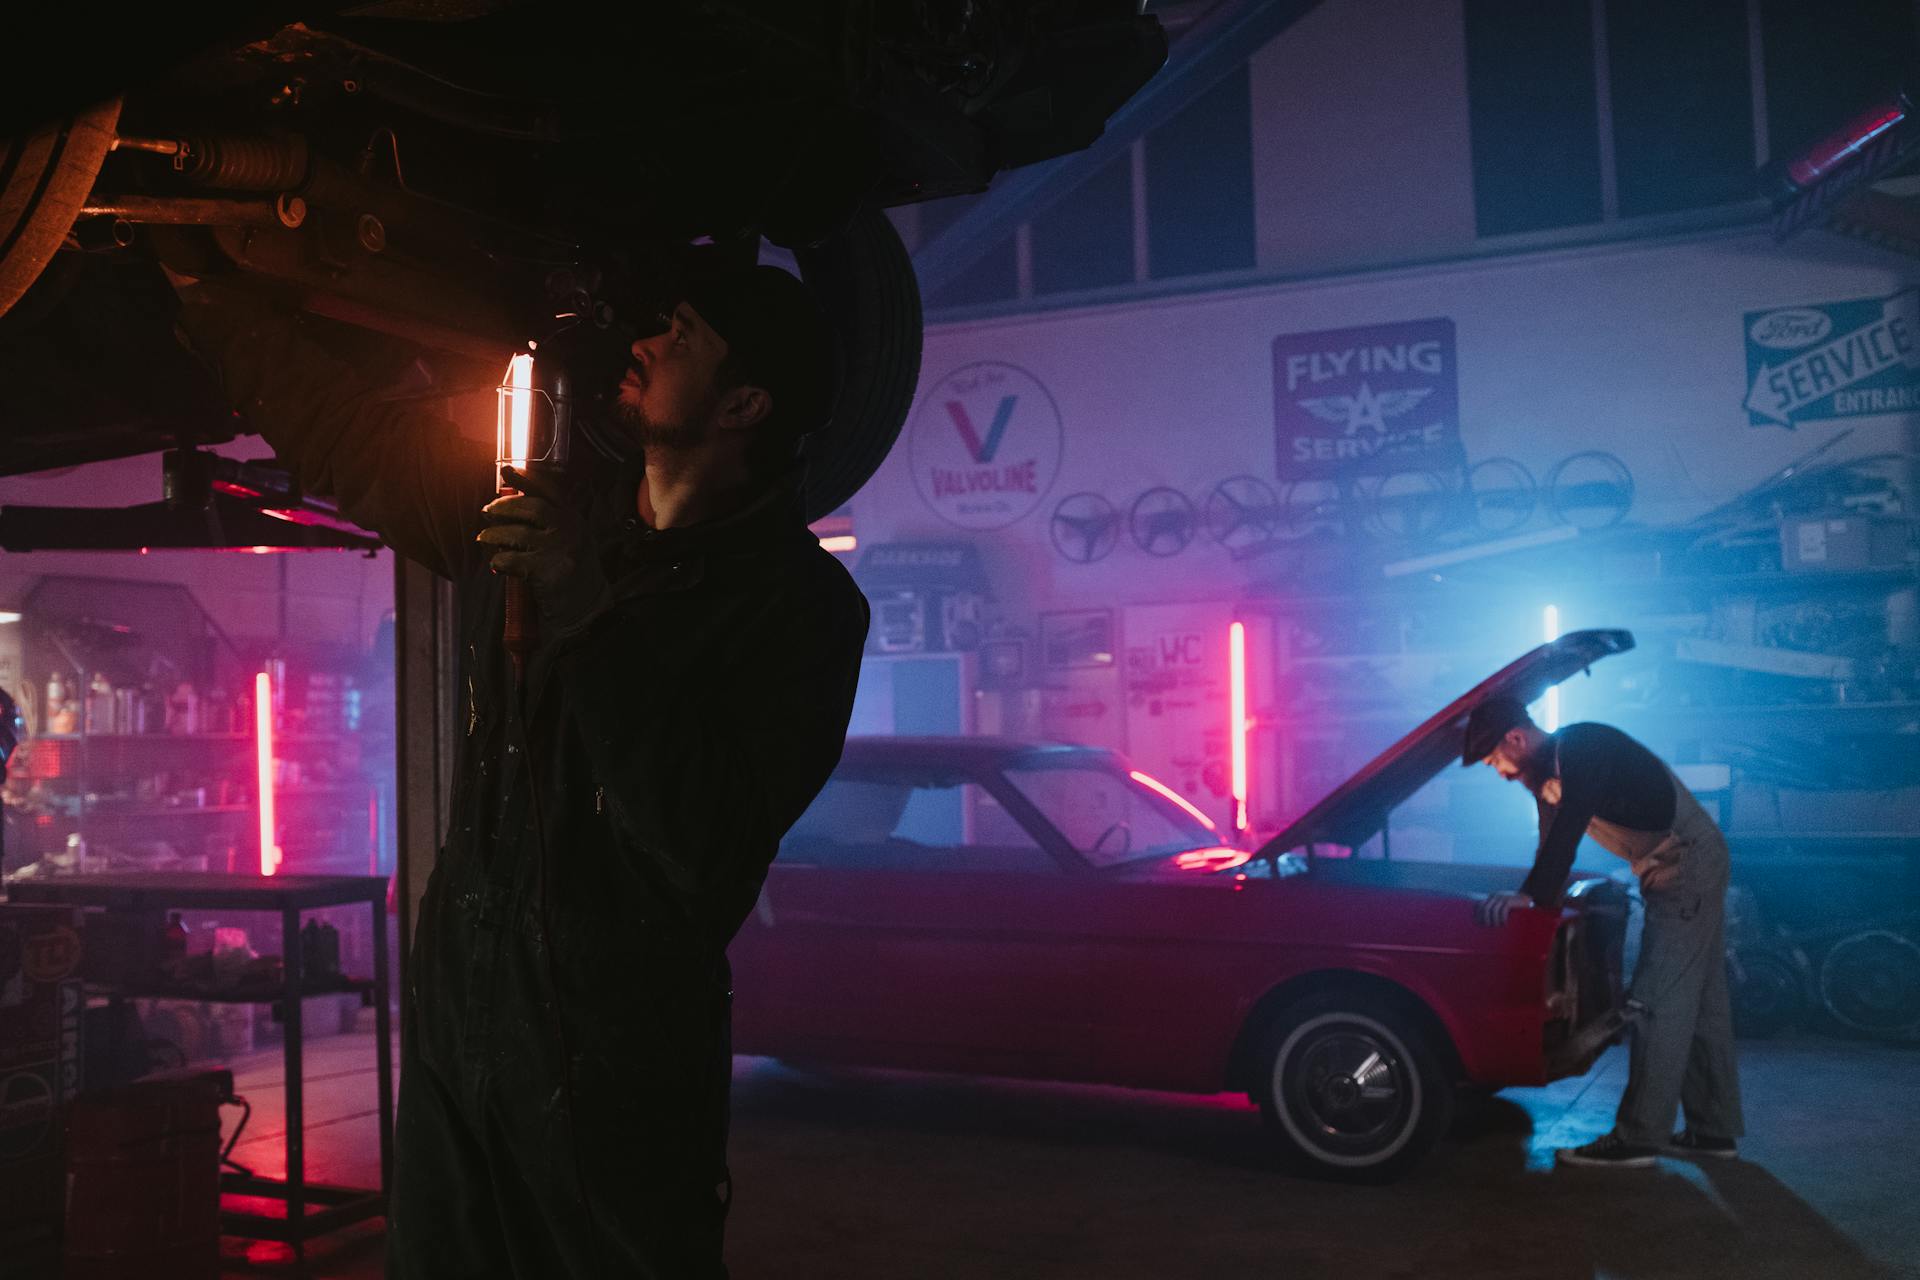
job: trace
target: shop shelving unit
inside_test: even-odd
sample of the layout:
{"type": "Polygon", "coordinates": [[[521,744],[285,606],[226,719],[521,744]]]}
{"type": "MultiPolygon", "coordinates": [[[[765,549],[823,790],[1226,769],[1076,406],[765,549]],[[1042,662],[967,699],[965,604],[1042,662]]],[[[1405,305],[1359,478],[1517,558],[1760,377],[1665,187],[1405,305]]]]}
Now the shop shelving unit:
{"type": "Polygon", "coordinates": [[[222,1228],[228,1234],[289,1243],[299,1254],[308,1239],[386,1212],[386,1194],[390,1185],[393,1100],[390,1009],[390,966],[385,927],[387,887],[384,877],[277,876],[252,878],[213,873],[104,873],[11,884],[9,900],[156,914],[172,909],[265,912],[279,916],[283,960],[278,984],[222,989],[154,981],[91,986],[88,994],[109,999],[159,997],[232,1004],[274,1005],[283,1023],[286,1178],[269,1178],[233,1170],[222,1171],[222,1191],[245,1201],[264,1201],[279,1208],[277,1213],[235,1206],[222,1209],[222,1228]],[[360,1188],[310,1182],[306,1176],[304,1138],[303,999],[329,994],[359,994],[375,1007],[377,1123],[381,1176],[378,1188],[360,1188]],[[345,906],[369,908],[373,945],[371,978],[304,974],[299,941],[302,917],[311,910],[345,906]]]}

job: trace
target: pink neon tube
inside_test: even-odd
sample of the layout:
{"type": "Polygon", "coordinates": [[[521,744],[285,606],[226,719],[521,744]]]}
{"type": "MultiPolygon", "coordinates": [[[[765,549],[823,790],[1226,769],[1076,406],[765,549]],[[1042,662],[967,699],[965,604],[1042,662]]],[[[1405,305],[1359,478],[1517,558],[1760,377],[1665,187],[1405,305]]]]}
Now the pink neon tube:
{"type": "Polygon", "coordinates": [[[1217,827],[1213,820],[1184,797],[1156,779],[1138,770],[1132,770],[1129,776],[1135,781],[1151,789],[1179,806],[1206,827],[1210,831],[1217,831],[1217,827]]]}
{"type": "Polygon", "coordinates": [[[1235,830],[1244,831],[1248,824],[1247,806],[1248,788],[1248,736],[1245,626],[1237,621],[1231,624],[1229,637],[1231,744],[1231,790],[1235,805],[1235,830]]]}
{"type": "Polygon", "coordinates": [[[260,868],[262,876],[276,874],[282,853],[274,840],[276,821],[274,787],[272,690],[270,675],[263,671],[256,674],[255,686],[256,734],[260,834],[260,868]]]}

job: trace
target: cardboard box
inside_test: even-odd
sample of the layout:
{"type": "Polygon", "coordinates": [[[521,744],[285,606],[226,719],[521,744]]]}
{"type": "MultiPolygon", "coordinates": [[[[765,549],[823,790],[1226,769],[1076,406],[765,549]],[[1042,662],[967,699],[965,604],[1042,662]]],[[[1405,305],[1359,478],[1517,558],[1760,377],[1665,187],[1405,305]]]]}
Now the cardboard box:
{"type": "Polygon", "coordinates": [[[64,1110],[79,1088],[81,1025],[84,1002],[81,981],[82,942],[77,909],[58,906],[0,904],[0,1238],[29,1236],[44,1229],[58,1230],[64,1207],[64,1110]]]}
{"type": "Polygon", "coordinates": [[[1790,572],[1824,572],[1897,567],[1907,562],[1910,540],[1910,523],[1904,519],[1862,515],[1795,518],[1781,521],[1782,566],[1790,572]]]}

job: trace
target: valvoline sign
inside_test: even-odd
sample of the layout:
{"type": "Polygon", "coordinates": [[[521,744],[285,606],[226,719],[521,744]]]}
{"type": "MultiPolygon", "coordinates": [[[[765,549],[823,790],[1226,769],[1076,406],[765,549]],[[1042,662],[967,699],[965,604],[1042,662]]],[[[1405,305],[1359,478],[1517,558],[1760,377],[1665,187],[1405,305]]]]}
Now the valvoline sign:
{"type": "Polygon", "coordinates": [[[1784,307],[1746,313],[1747,408],[1750,425],[1792,428],[1805,421],[1910,412],[1920,408],[1920,288],[1909,288],[1886,297],[1816,305],[1784,307]]]}
{"type": "Polygon", "coordinates": [[[1059,411],[1047,389],[1032,375],[1014,365],[979,361],[956,370],[936,382],[915,411],[909,430],[909,456],[915,484],[924,502],[940,517],[964,529],[989,529],[1007,526],[1032,512],[1050,489],[1059,470],[1063,448],[1063,429],[1059,411]]]}

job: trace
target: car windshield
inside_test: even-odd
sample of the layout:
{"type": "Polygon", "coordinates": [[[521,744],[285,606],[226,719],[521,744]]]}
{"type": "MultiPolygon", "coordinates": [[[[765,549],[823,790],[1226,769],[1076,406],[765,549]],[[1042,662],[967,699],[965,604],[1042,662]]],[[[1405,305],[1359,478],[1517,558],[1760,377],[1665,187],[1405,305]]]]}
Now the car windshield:
{"type": "Polygon", "coordinates": [[[1143,776],[1085,759],[1007,767],[1005,776],[1093,867],[1106,867],[1223,845],[1222,837],[1198,811],[1191,811],[1169,791],[1143,776]]]}

